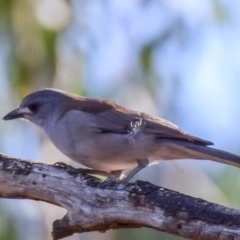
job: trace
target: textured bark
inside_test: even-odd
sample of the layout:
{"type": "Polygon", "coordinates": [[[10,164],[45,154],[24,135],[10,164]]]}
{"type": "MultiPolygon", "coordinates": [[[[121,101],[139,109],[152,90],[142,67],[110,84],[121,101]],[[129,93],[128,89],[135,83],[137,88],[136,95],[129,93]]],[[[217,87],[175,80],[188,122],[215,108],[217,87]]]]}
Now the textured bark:
{"type": "Polygon", "coordinates": [[[93,231],[105,232],[109,229],[148,227],[192,239],[216,239],[227,240],[240,239],[240,211],[205,201],[201,199],[192,197],[154,185],[148,182],[139,181],[125,185],[115,182],[108,184],[92,176],[87,175],[83,169],[75,169],[70,166],[63,164],[50,165],[28,161],[0,155],[0,197],[9,198],[23,198],[43,201],[57,205],[67,209],[67,214],[60,220],[56,220],[53,224],[53,239],[60,239],[78,233],[93,231]]]}

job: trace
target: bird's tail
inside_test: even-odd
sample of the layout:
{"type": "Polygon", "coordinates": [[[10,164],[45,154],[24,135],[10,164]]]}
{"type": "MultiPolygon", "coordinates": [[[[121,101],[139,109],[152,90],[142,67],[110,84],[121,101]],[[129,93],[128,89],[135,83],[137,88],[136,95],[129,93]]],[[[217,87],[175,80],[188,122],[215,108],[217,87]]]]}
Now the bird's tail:
{"type": "Polygon", "coordinates": [[[235,166],[240,168],[240,156],[234,154],[221,150],[206,146],[202,145],[191,144],[187,144],[187,148],[194,151],[195,152],[200,153],[199,155],[199,159],[207,159],[235,166]]]}

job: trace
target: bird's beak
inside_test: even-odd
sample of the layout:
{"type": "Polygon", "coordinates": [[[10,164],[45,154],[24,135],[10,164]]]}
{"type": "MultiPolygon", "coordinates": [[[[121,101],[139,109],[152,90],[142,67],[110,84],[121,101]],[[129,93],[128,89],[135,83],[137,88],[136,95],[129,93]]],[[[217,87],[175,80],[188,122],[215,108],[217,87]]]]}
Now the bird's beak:
{"type": "Polygon", "coordinates": [[[25,108],[19,108],[21,107],[17,108],[10,112],[2,118],[4,119],[2,120],[10,120],[24,117],[24,114],[29,113],[29,110],[25,108]]]}

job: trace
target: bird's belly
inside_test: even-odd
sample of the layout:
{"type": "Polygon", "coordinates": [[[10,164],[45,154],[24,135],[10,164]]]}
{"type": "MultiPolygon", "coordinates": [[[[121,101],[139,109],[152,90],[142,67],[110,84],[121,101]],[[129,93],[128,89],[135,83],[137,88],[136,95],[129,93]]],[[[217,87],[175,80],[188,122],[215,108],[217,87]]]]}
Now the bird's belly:
{"type": "Polygon", "coordinates": [[[122,170],[129,169],[133,168],[137,166],[137,161],[139,158],[132,146],[127,143],[124,144],[123,142],[119,143],[118,141],[110,141],[106,143],[99,141],[100,142],[90,141],[85,141],[77,145],[75,152],[65,154],[73,160],[82,164],[85,166],[98,170],[107,171],[122,170]]]}
{"type": "Polygon", "coordinates": [[[146,143],[146,139],[142,139],[142,141],[131,139],[126,135],[122,134],[98,134],[90,137],[86,136],[79,141],[78,140],[75,146],[71,145],[73,149],[69,151],[69,146],[64,153],[66,155],[73,160],[80,163],[85,166],[98,170],[107,171],[122,170],[135,168],[138,164],[136,160],[148,158],[149,152],[144,151],[147,148],[142,145],[146,143]]]}

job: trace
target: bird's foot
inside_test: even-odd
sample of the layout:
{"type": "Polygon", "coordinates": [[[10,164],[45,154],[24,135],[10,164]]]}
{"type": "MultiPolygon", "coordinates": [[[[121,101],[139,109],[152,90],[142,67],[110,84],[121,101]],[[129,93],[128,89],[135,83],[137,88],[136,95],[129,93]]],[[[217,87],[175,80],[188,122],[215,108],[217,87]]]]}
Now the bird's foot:
{"type": "Polygon", "coordinates": [[[57,162],[53,164],[55,167],[63,168],[67,168],[68,166],[66,163],[62,162],[57,162]]]}
{"type": "Polygon", "coordinates": [[[111,188],[115,187],[118,189],[123,189],[126,185],[132,178],[132,177],[142,169],[146,167],[149,163],[147,159],[141,159],[136,162],[138,162],[138,166],[130,171],[126,177],[121,173],[124,171],[114,171],[110,173],[106,180],[102,181],[100,184],[100,186],[104,188],[111,187],[111,188]]]}

